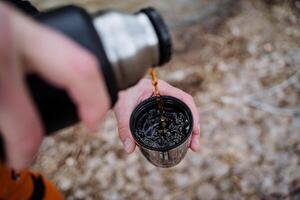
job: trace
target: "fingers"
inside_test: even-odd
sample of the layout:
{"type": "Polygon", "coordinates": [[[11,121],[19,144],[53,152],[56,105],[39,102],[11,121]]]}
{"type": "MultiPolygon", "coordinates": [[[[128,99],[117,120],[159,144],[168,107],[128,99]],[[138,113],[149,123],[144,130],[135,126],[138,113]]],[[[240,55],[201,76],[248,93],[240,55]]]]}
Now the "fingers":
{"type": "Polygon", "coordinates": [[[192,136],[191,140],[190,147],[193,151],[197,151],[199,147],[200,131],[200,123],[199,114],[197,108],[193,99],[192,96],[179,89],[176,88],[163,81],[160,81],[159,83],[162,96],[163,95],[168,95],[176,97],[186,103],[191,110],[193,117],[193,125],[192,136]]]}
{"type": "Polygon", "coordinates": [[[53,31],[48,28],[44,27],[33,22],[22,16],[17,16],[14,18],[15,24],[15,32],[18,33],[22,32],[22,34],[16,34],[16,40],[17,48],[23,61],[28,68],[28,70],[39,74],[48,81],[58,87],[63,88],[68,92],[74,102],[77,106],[79,115],[81,119],[88,128],[95,129],[97,125],[105,116],[106,111],[110,108],[110,102],[97,61],[87,50],[81,48],[72,41],[61,34],[53,31]]]}
{"type": "Polygon", "coordinates": [[[146,79],[141,79],[138,84],[124,91],[119,92],[119,99],[114,109],[118,123],[118,128],[119,136],[123,144],[124,148],[127,153],[131,153],[135,150],[136,144],[131,132],[129,125],[129,122],[131,114],[137,104],[138,104],[147,98],[151,96],[152,93],[151,84],[150,80],[146,79]]]}
{"type": "Polygon", "coordinates": [[[22,69],[19,67],[18,56],[15,50],[14,35],[12,24],[12,16],[15,14],[13,9],[1,3],[0,6],[0,25],[1,29],[0,34],[0,95],[0,132],[4,140],[6,148],[6,155],[5,155],[7,164],[16,169],[20,169],[26,166],[28,166],[39,146],[43,134],[37,114],[27,94],[26,88],[24,86],[22,74],[22,69]]]}
{"type": "Polygon", "coordinates": [[[4,137],[6,149],[6,157],[8,164],[17,169],[21,169],[29,164],[33,156],[37,150],[43,134],[39,119],[37,114],[28,95],[27,90],[23,81],[24,75],[24,66],[28,66],[27,70],[37,73],[56,86],[66,89],[78,107],[78,111],[81,118],[88,128],[94,128],[99,121],[103,118],[105,113],[109,107],[109,99],[98,69],[98,64],[95,58],[76,44],[60,34],[42,26],[37,24],[8,6],[0,4],[0,24],[3,30],[0,33],[1,38],[0,45],[0,106],[0,131],[4,137]]]}
{"type": "Polygon", "coordinates": [[[2,67],[2,71],[0,77],[0,117],[0,131],[3,135],[6,148],[6,160],[7,164],[16,169],[22,169],[30,164],[34,155],[37,151],[42,139],[43,134],[41,125],[36,112],[29,98],[20,73],[16,67],[12,66],[2,67]]]}
{"type": "Polygon", "coordinates": [[[119,99],[114,109],[116,116],[118,124],[118,128],[119,136],[123,144],[124,148],[127,153],[131,153],[135,150],[136,144],[134,139],[131,133],[129,125],[130,116],[136,105],[138,104],[145,99],[151,96],[152,92],[151,87],[151,82],[147,79],[142,79],[139,83],[132,87],[124,91],[119,92],[119,99]]]}
{"type": "Polygon", "coordinates": [[[119,136],[123,145],[124,149],[127,153],[131,153],[134,152],[136,146],[135,141],[131,134],[129,127],[124,124],[129,124],[127,123],[121,123],[123,124],[119,124],[118,127],[119,136]]]}
{"type": "Polygon", "coordinates": [[[131,91],[127,91],[125,92],[119,92],[119,100],[116,105],[114,109],[115,111],[118,123],[118,128],[119,136],[126,152],[128,153],[132,153],[135,149],[136,146],[134,138],[133,138],[130,130],[129,123],[130,116],[135,105],[131,98],[133,97],[129,97],[131,91]]]}

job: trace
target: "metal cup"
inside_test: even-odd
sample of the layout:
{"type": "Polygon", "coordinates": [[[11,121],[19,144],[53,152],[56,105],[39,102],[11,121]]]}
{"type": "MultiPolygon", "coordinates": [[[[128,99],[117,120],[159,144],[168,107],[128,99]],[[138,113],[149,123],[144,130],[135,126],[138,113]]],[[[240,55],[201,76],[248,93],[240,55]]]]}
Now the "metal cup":
{"type": "Polygon", "coordinates": [[[185,135],[180,142],[175,145],[164,148],[155,148],[151,146],[148,146],[140,141],[139,137],[137,137],[138,132],[137,129],[137,125],[140,119],[141,119],[141,115],[145,113],[154,107],[157,108],[157,104],[156,97],[151,97],[142,102],[136,107],[131,115],[130,122],[130,128],[133,136],[142,153],[146,158],[150,162],[157,167],[161,167],[165,168],[172,167],[178,164],[184,157],[188,149],[191,138],[192,133],[193,121],[193,117],[191,111],[185,103],[178,99],[174,97],[168,96],[161,96],[161,100],[163,101],[164,106],[170,109],[174,110],[174,112],[179,111],[183,112],[187,118],[189,122],[189,127],[185,135]]]}

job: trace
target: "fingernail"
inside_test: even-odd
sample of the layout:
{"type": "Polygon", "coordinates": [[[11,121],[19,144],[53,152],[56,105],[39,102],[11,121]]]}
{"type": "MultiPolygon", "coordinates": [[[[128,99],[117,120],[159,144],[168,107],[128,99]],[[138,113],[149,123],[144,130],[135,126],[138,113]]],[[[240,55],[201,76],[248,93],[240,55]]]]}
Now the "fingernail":
{"type": "Polygon", "coordinates": [[[131,148],[132,141],[131,140],[128,136],[124,141],[123,143],[125,151],[128,153],[130,152],[131,148]]]}

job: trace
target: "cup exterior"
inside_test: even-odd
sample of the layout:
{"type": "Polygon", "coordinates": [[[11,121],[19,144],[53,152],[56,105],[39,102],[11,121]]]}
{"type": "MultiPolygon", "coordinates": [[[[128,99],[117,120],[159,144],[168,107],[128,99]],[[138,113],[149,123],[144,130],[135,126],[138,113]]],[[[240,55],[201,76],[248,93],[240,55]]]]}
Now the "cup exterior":
{"type": "Polygon", "coordinates": [[[149,162],[158,167],[167,168],[172,167],[178,164],[185,156],[189,147],[189,142],[191,138],[191,134],[186,140],[185,142],[178,146],[174,148],[167,151],[156,151],[149,149],[146,148],[142,146],[139,146],[140,150],[144,156],[149,162]]]}

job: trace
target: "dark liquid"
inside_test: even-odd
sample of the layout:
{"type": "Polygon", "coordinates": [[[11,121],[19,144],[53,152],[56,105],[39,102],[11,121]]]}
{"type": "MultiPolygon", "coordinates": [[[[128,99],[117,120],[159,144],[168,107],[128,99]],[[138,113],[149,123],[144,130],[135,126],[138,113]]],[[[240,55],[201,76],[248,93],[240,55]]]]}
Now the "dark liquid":
{"type": "Polygon", "coordinates": [[[153,90],[156,97],[157,105],[160,115],[160,129],[162,129],[158,132],[161,134],[165,133],[165,126],[166,124],[164,115],[164,111],[163,100],[162,102],[161,97],[158,86],[158,80],[157,76],[156,71],[154,68],[150,68],[149,73],[151,77],[152,81],[153,90]]]}
{"type": "Polygon", "coordinates": [[[188,133],[190,128],[190,124],[186,115],[184,112],[178,109],[175,109],[168,104],[164,104],[164,110],[165,124],[163,130],[161,127],[161,115],[159,110],[154,106],[145,112],[141,113],[138,117],[138,120],[136,126],[137,129],[136,136],[139,141],[145,145],[154,148],[158,148],[158,149],[171,147],[178,144],[185,138],[188,133]]]}

